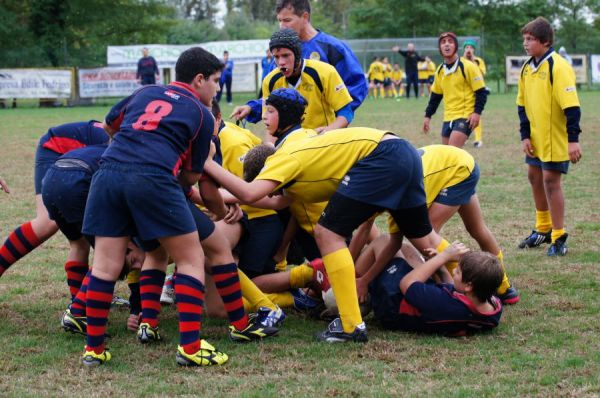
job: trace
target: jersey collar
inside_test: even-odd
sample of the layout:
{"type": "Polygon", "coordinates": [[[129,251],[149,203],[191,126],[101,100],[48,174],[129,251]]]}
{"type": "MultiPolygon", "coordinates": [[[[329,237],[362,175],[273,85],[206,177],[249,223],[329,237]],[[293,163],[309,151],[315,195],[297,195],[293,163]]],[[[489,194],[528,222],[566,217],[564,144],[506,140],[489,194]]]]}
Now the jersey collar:
{"type": "Polygon", "coordinates": [[[551,47],[550,47],[547,52],[543,55],[539,62],[536,63],[536,61],[534,57],[530,57],[530,63],[529,63],[533,73],[535,73],[542,65],[545,62],[553,55],[554,51],[555,50],[551,47]]]}
{"type": "MultiPolygon", "coordinates": [[[[300,70],[300,74],[297,81],[296,82],[293,86],[294,89],[298,90],[299,85],[300,86],[302,78],[302,74],[304,73],[304,69],[306,65],[305,59],[302,59],[302,64],[300,70]]],[[[288,80],[286,77],[286,82],[290,85],[292,85],[288,80]]]]}
{"type": "Polygon", "coordinates": [[[445,62],[443,65],[444,74],[447,75],[454,73],[457,69],[460,62],[460,57],[458,57],[455,62],[451,65],[447,65],[445,62]]]}
{"type": "Polygon", "coordinates": [[[291,127],[280,135],[274,144],[276,149],[280,148],[289,136],[294,132],[301,128],[302,127],[298,124],[291,127]]]}
{"type": "Polygon", "coordinates": [[[465,295],[456,291],[456,290],[451,291],[447,290],[447,292],[460,301],[467,307],[468,307],[471,312],[477,315],[486,316],[492,316],[498,314],[502,309],[502,305],[500,300],[496,296],[492,296],[491,303],[494,308],[491,312],[480,312],[470,299],[465,295]]]}
{"type": "Polygon", "coordinates": [[[193,90],[192,86],[186,83],[181,82],[177,81],[174,81],[169,84],[170,85],[175,86],[181,88],[190,92],[195,98],[199,100],[200,98],[198,94],[193,90]]]}

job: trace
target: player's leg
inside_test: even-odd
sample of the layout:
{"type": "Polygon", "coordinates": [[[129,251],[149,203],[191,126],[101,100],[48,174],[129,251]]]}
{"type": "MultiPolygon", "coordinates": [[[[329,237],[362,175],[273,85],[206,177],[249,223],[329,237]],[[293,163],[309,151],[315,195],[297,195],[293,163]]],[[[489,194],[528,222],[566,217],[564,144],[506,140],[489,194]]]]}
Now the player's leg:
{"type": "Polygon", "coordinates": [[[232,103],[232,76],[227,76],[225,84],[226,84],[226,88],[227,94],[226,92],[227,99],[227,103],[230,104],[232,103]]]}
{"type": "Polygon", "coordinates": [[[85,237],[81,236],[78,240],[69,240],[69,252],[64,267],[67,276],[67,280],[72,300],[79,290],[83,280],[88,271],[89,267],[88,263],[89,259],[90,245],[88,241],[85,237]]]}
{"type": "Polygon", "coordinates": [[[465,144],[469,137],[469,135],[465,134],[463,131],[454,129],[451,133],[448,141],[448,145],[450,145],[455,146],[459,148],[463,148],[465,144]]]}
{"type": "Polygon", "coordinates": [[[162,340],[158,330],[158,319],[161,309],[160,298],[165,279],[169,256],[165,248],[160,245],[157,241],[153,241],[152,248],[150,242],[141,242],[142,247],[146,250],[146,254],[139,277],[139,282],[141,313],[137,335],[140,342],[145,343],[162,340]]]}
{"type": "Polygon", "coordinates": [[[528,165],[528,178],[532,191],[536,212],[535,211],[536,219],[534,229],[531,234],[527,237],[519,244],[519,248],[536,247],[544,243],[551,243],[551,236],[552,224],[549,207],[546,197],[543,175],[540,161],[536,158],[531,158],[527,157],[526,162],[528,165]]]}
{"type": "Polygon", "coordinates": [[[428,212],[431,224],[435,231],[440,233],[443,227],[448,220],[459,210],[459,206],[452,206],[440,203],[434,201],[429,208],[428,212]]]}
{"type": "Polygon", "coordinates": [[[552,223],[551,242],[551,246],[548,251],[548,255],[552,256],[559,255],[565,255],[567,251],[566,240],[568,236],[565,230],[564,223],[564,196],[561,184],[561,171],[557,170],[549,170],[546,169],[542,170],[544,189],[549,207],[552,223]]]}
{"type": "Polygon", "coordinates": [[[475,134],[475,139],[474,144],[473,142],[474,147],[478,148],[482,146],[483,145],[482,138],[482,122],[481,119],[478,125],[474,130],[475,134]]]}

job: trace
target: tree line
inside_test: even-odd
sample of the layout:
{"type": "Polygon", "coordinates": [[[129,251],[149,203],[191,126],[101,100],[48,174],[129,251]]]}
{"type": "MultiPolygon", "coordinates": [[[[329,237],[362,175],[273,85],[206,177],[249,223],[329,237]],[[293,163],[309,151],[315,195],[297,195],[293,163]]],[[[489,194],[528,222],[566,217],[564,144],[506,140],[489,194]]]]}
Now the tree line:
{"type": "MultiPolygon", "coordinates": [[[[268,38],[277,27],[274,0],[137,0],[4,0],[0,5],[0,67],[25,67],[68,66],[92,67],[106,64],[106,46],[148,43],[169,44],[185,44],[211,41],[268,38]],[[218,17],[221,5],[225,7],[222,18],[218,17]]],[[[446,0],[442,1],[420,0],[312,0],[312,22],[314,26],[343,39],[410,37],[430,37],[449,30],[461,35],[479,35],[483,40],[486,61],[501,75],[505,54],[523,54],[520,32],[520,28],[528,21],[542,14],[553,23],[556,29],[556,47],[565,46],[570,53],[592,53],[600,51],[600,0],[446,0]]]]}

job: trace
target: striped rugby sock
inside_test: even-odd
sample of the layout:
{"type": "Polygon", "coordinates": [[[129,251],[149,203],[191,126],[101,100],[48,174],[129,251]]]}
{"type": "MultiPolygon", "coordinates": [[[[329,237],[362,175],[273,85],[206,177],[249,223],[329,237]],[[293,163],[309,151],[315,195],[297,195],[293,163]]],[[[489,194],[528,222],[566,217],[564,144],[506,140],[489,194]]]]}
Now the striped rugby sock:
{"type": "Polygon", "coordinates": [[[160,298],[166,274],[163,271],[155,269],[151,269],[149,270],[142,270],[140,274],[140,281],[139,283],[142,309],[142,317],[140,323],[147,323],[152,327],[158,327],[158,316],[161,309],[160,298]]]}
{"type": "Polygon", "coordinates": [[[97,354],[101,354],[104,350],[105,346],[105,336],[109,313],[115,285],[115,281],[109,281],[103,280],[90,274],[86,297],[87,336],[85,351],[93,351],[97,354]]]}
{"type": "Polygon", "coordinates": [[[75,297],[81,286],[82,282],[88,271],[89,266],[86,262],[72,261],[67,261],[64,266],[66,273],[67,277],[67,281],[72,299],[75,297]]]}
{"type": "Polygon", "coordinates": [[[0,277],[14,263],[37,247],[42,243],[33,230],[31,222],[27,222],[14,230],[8,237],[0,249],[0,277]]]}
{"type": "Polygon", "coordinates": [[[189,275],[178,273],[174,287],[176,296],[177,307],[179,315],[180,344],[187,354],[194,354],[200,350],[200,341],[201,319],[203,311],[205,288],[201,281],[189,275]]]}
{"type": "Polygon", "coordinates": [[[224,303],[231,324],[238,330],[244,330],[248,325],[248,318],[244,308],[237,266],[234,262],[229,264],[211,266],[212,276],[215,282],[218,292],[224,303]]]}

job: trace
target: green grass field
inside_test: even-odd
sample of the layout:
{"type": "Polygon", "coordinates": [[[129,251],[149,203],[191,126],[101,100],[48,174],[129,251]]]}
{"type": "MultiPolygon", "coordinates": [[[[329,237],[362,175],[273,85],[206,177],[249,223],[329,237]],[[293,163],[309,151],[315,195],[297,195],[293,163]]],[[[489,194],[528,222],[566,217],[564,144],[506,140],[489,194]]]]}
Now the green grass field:
{"type": "MultiPolygon", "coordinates": [[[[313,335],[327,325],[291,312],[278,338],[258,344],[237,345],[228,341],[225,321],[209,319],[204,323],[204,336],[230,355],[230,362],[221,368],[181,369],[175,365],[175,351],[178,338],[175,307],[164,308],[161,325],[166,342],[157,346],[141,346],[125,328],[126,311],[112,311],[108,332],[114,336],[107,342],[114,356],[109,365],[90,371],[80,365],[83,337],[63,333],[58,320],[69,301],[63,264],[69,246],[60,233],[13,266],[0,280],[0,396],[227,396],[271,397],[282,396],[502,396],[600,396],[600,266],[600,144],[594,135],[600,122],[600,93],[586,91],[580,94],[583,109],[582,138],[583,158],[564,179],[570,254],[563,258],[547,259],[544,249],[520,251],[515,246],[533,228],[534,210],[520,147],[514,94],[490,96],[484,117],[484,147],[474,150],[469,140],[466,147],[478,160],[482,172],[478,191],[486,220],[502,247],[511,280],[521,291],[521,303],[505,309],[501,326],[491,334],[456,339],[383,331],[368,317],[370,343],[366,345],[326,345],[313,342],[313,335]]],[[[13,191],[10,195],[0,194],[0,238],[2,242],[14,227],[34,217],[33,166],[36,141],[51,125],[94,118],[102,120],[109,107],[0,110],[0,172],[13,191]]],[[[425,137],[420,131],[426,100],[402,100],[398,102],[391,100],[368,100],[361,108],[353,125],[392,130],[418,146],[439,142],[440,113],[432,121],[435,133],[425,137]]],[[[450,240],[458,239],[476,247],[457,219],[452,219],[442,233],[450,240]]],[[[127,295],[125,284],[118,284],[118,293],[127,295]]],[[[232,110],[226,105],[224,115],[232,110]]]]}

